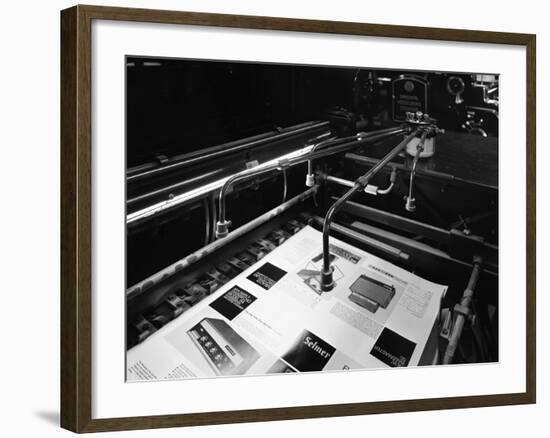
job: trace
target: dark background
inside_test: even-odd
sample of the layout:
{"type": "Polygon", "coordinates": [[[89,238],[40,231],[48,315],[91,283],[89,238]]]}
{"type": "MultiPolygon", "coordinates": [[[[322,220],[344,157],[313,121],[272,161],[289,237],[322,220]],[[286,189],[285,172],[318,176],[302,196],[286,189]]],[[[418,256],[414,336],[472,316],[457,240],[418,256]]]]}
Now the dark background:
{"type": "Polygon", "coordinates": [[[404,73],[425,79],[429,82],[429,114],[437,118],[440,127],[460,131],[467,105],[482,104],[480,92],[470,87],[470,74],[409,71],[394,71],[349,67],[336,67],[208,61],[127,57],[127,168],[154,160],[158,155],[173,156],[303,122],[326,119],[328,109],[342,107],[365,117],[366,127],[374,128],[391,124],[391,82],[380,83],[379,78],[392,79],[404,73]],[[466,89],[462,95],[465,101],[463,105],[455,105],[453,96],[447,90],[446,83],[450,74],[464,78],[466,89]]]}

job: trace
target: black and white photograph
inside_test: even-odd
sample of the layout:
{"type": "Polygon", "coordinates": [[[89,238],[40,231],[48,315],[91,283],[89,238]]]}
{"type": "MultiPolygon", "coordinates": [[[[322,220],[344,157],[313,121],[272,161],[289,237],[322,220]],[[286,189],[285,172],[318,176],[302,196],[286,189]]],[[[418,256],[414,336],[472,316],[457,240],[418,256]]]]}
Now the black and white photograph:
{"type": "Polygon", "coordinates": [[[336,2],[225,0],[91,0],[84,5],[65,0],[7,2],[0,15],[2,40],[1,96],[2,192],[1,246],[3,275],[1,436],[50,438],[93,433],[103,438],[154,437],[216,438],[477,437],[516,438],[548,427],[550,379],[540,378],[549,363],[545,292],[550,286],[550,231],[548,120],[550,31],[544,3],[528,0],[518,3],[470,0],[450,4],[434,0],[378,2],[336,2]]]}
{"type": "Polygon", "coordinates": [[[421,71],[398,67],[309,65],[139,56],[125,57],[126,257],[126,381],[172,380],[282,374],[342,372],[399,367],[473,365],[499,362],[499,210],[499,71],[421,71]]]}

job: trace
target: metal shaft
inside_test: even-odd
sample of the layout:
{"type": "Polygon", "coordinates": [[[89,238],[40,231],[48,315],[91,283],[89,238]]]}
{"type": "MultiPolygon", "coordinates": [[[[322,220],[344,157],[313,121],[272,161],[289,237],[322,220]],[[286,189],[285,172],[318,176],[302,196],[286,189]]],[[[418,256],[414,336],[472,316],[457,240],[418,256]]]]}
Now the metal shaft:
{"type": "Polygon", "coordinates": [[[319,187],[315,185],[273,209],[245,224],[228,234],[226,238],[213,241],[212,243],[199,249],[195,252],[178,261],[158,272],[152,276],[134,285],[127,290],[127,295],[128,299],[132,298],[141,293],[148,285],[152,285],[168,276],[170,276],[189,266],[217,250],[239,237],[244,235],[260,225],[279,215],[299,203],[314,195],[319,187]]]}
{"type": "Polygon", "coordinates": [[[186,167],[217,158],[228,154],[250,149],[271,142],[284,140],[297,135],[304,134],[310,131],[318,130],[329,127],[327,122],[309,122],[288,128],[282,132],[276,133],[271,132],[262,134],[246,139],[215,146],[207,149],[206,153],[192,153],[191,156],[184,160],[172,162],[163,166],[134,173],[127,176],[127,181],[130,182],[153,176],[184,167],[186,167]]]}
{"type": "Polygon", "coordinates": [[[481,270],[481,258],[477,257],[474,261],[474,265],[466,288],[461,299],[460,306],[463,310],[462,312],[458,313],[454,322],[451,335],[443,359],[443,364],[448,364],[452,363],[456,349],[457,349],[466,320],[466,316],[464,312],[467,310],[469,313],[473,295],[481,270]]]}
{"type": "Polygon", "coordinates": [[[411,169],[410,176],[409,189],[409,193],[406,202],[406,207],[407,211],[411,211],[412,212],[416,210],[416,206],[415,199],[413,195],[413,183],[417,165],[421,154],[424,149],[424,144],[429,130],[424,130],[418,145],[416,153],[414,157],[413,162],[411,169]]]}
{"type": "MultiPolygon", "coordinates": [[[[330,148],[319,148],[322,150],[313,150],[306,154],[285,161],[284,166],[287,167],[296,165],[304,162],[349,150],[364,144],[405,132],[405,128],[392,128],[378,131],[374,131],[360,140],[354,140],[350,142],[335,145],[330,148]]],[[[256,169],[250,169],[234,175],[225,182],[220,191],[219,198],[219,218],[218,222],[222,223],[226,223],[226,210],[225,201],[227,193],[230,187],[239,181],[248,179],[264,173],[275,171],[281,167],[281,163],[275,163],[269,166],[263,167],[256,169]]]]}
{"type": "Polygon", "coordinates": [[[328,276],[332,284],[329,247],[329,240],[330,226],[334,216],[340,209],[357,191],[362,189],[369,183],[370,179],[374,176],[385,166],[399,153],[404,149],[407,145],[418,133],[420,129],[416,129],[404,139],[383,158],[375,165],[355,182],[354,186],[350,189],[330,207],[325,218],[323,229],[323,270],[327,283],[325,287],[332,287],[328,282],[328,276]]]}
{"type": "MultiPolygon", "coordinates": [[[[400,131],[403,129],[399,127],[393,127],[359,134],[342,138],[330,139],[325,140],[318,143],[314,145],[311,151],[313,153],[320,149],[351,141],[357,141],[369,138],[378,137],[382,135],[393,135],[396,131],[400,131]]],[[[313,163],[311,159],[308,162],[308,174],[313,174],[313,163]]]]}

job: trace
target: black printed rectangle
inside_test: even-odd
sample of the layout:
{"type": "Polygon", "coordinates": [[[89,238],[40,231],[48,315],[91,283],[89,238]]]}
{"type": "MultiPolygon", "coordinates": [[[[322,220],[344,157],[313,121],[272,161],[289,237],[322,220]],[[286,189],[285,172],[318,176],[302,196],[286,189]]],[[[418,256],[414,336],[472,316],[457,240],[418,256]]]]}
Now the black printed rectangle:
{"type": "Polygon", "coordinates": [[[232,320],[257,299],[257,298],[238,286],[233,286],[233,287],[209,305],[229,320],[232,320]]]}
{"type": "Polygon", "coordinates": [[[296,340],[289,350],[283,355],[282,359],[298,370],[303,372],[312,371],[321,371],[330,359],[336,350],[335,348],[313,333],[305,329],[296,340]]]}
{"type": "Polygon", "coordinates": [[[246,278],[255,283],[264,289],[268,290],[280,280],[287,272],[268,262],[267,262],[246,278]]]}
{"type": "Polygon", "coordinates": [[[370,354],[391,367],[406,367],[408,364],[416,346],[415,343],[387,328],[384,328],[372,349],[370,354]]]}

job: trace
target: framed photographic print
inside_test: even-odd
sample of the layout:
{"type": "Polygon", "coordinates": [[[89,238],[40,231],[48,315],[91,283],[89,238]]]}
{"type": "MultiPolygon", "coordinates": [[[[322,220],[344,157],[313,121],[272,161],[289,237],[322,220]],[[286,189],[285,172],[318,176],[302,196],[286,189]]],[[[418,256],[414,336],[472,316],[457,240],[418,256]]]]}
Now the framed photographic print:
{"type": "Polygon", "coordinates": [[[535,35],[525,34],[88,6],[76,6],[61,12],[61,421],[64,428],[77,432],[151,428],[535,403],[535,35]]]}

